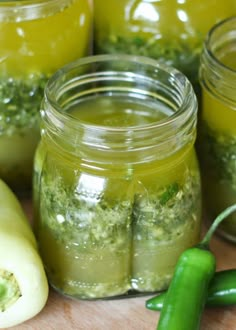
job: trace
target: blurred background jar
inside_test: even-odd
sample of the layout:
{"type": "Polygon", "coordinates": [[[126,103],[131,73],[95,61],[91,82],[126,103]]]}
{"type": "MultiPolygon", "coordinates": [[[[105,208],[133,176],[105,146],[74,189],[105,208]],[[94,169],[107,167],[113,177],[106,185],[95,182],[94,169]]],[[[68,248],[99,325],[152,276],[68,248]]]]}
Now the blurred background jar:
{"type": "Polygon", "coordinates": [[[88,45],[90,41],[91,17],[90,9],[88,0],[33,0],[21,1],[0,1],[0,177],[18,193],[24,193],[30,189],[32,176],[33,158],[34,152],[39,139],[39,111],[45,85],[47,80],[55,70],[69,62],[88,53],[88,45]]]}
{"type": "Polygon", "coordinates": [[[198,80],[199,57],[202,47],[202,43],[205,36],[209,29],[218,21],[236,13],[236,6],[234,0],[217,1],[213,0],[200,1],[196,0],[113,0],[106,1],[99,0],[94,0],[94,10],[95,20],[94,31],[95,35],[94,44],[95,53],[127,53],[148,56],[162,61],[182,71],[190,80],[193,84],[198,97],[200,90],[198,80]]]}
{"type": "MultiPolygon", "coordinates": [[[[214,26],[210,31],[206,39],[201,59],[200,72],[200,78],[202,89],[202,112],[199,125],[199,155],[202,171],[204,194],[204,208],[206,211],[207,220],[212,221],[223,209],[236,202],[236,45],[236,16],[225,20],[214,26]]],[[[231,215],[221,226],[219,232],[225,237],[236,242],[236,219],[235,215],[231,215]]]]}
{"type": "Polygon", "coordinates": [[[197,101],[191,85],[182,74],[149,58],[125,55],[101,55],[81,59],[58,71],[48,82],[42,107],[42,138],[37,150],[35,159],[34,188],[35,230],[49,280],[52,286],[64,294],[78,298],[100,298],[157,291],[166,289],[170,282],[176,261],[182,251],[198,242],[201,228],[201,195],[199,169],[194,148],[196,133],[197,101]]]}

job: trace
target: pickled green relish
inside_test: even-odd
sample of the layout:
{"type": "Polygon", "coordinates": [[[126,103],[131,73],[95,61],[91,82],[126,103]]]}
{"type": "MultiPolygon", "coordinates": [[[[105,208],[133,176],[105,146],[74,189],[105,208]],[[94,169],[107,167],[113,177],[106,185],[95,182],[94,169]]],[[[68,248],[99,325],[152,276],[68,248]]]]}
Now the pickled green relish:
{"type": "MultiPolygon", "coordinates": [[[[36,228],[40,251],[44,261],[49,280],[56,289],[65,294],[79,298],[91,299],[117,296],[135,293],[151,292],[166,289],[171,279],[176,261],[183,250],[198,242],[200,231],[200,182],[198,164],[192,142],[168,156],[155,157],[151,162],[146,157],[144,151],[139,151],[138,162],[133,162],[129,152],[122,156],[122,162],[117,156],[104,156],[102,164],[86,158],[86,154],[78,141],[78,155],[73,155],[57,146],[43,135],[36,154],[34,182],[35,210],[38,217],[36,228]]],[[[174,112],[165,105],[151,100],[138,100],[131,97],[125,98],[106,95],[84,100],[66,111],[74,119],[79,117],[79,122],[106,128],[126,128],[130,132],[135,127],[141,128],[154,123],[163,121],[174,112]]],[[[130,134],[129,146],[132,146],[132,134],[130,134]]]]}
{"type": "Polygon", "coordinates": [[[88,0],[66,0],[61,2],[39,1],[33,1],[29,3],[22,1],[11,2],[7,1],[0,2],[0,29],[1,33],[0,66],[0,177],[18,193],[28,193],[31,187],[34,153],[40,137],[39,126],[39,112],[45,86],[48,79],[57,69],[69,62],[87,54],[90,39],[91,12],[88,0]]]}
{"type": "Polygon", "coordinates": [[[236,13],[235,1],[231,0],[225,0],[224,2],[211,0],[205,1],[199,5],[199,1],[168,1],[124,0],[104,2],[104,0],[94,0],[94,46],[95,52],[101,54],[108,53],[113,54],[118,53],[122,53],[147,56],[155,59],[177,68],[185,74],[190,80],[194,86],[196,92],[200,93],[198,83],[199,57],[201,53],[203,41],[207,33],[212,26],[219,21],[236,13]]]}
{"type": "MultiPolygon", "coordinates": [[[[204,194],[204,198],[208,212],[208,219],[211,220],[225,208],[233,204],[236,198],[236,161],[235,157],[236,153],[236,107],[233,103],[229,104],[211,94],[204,87],[203,92],[203,109],[201,121],[199,128],[199,152],[202,169],[204,194]]],[[[236,54],[234,49],[228,51],[221,55],[218,59],[231,73],[236,72],[236,54]]],[[[231,215],[220,227],[219,231],[222,231],[227,236],[235,241],[236,233],[236,219],[235,215],[231,215]]],[[[235,90],[232,88],[232,101],[234,98],[235,90]]]]}

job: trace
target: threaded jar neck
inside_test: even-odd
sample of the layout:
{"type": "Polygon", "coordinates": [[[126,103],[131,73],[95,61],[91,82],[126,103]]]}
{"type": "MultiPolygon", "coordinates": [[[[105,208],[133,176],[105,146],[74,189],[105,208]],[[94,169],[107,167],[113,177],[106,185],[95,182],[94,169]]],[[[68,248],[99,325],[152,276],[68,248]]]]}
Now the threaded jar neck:
{"type": "MultiPolygon", "coordinates": [[[[197,106],[196,98],[191,85],[185,76],[174,69],[161,65],[157,61],[147,58],[128,55],[100,55],[83,58],[62,68],[50,79],[46,87],[41,113],[43,122],[42,135],[46,134],[51,141],[68,152],[77,155],[95,153],[100,160],[105,159],[120,162],[129,153],[131,162],[150,161],[154,159],[161,159],[170,155],[189,143],[194,143],[195,137],[197,106]],[[121,125],[106,125],[82,120],[78,117],[73,117],[70,110],[76,106],[80,110],[80,104],[85,100],[92,100],[95,108],[97,99],[104,96],[111,100],[111,108],[113,99],[126,100],[132,105],[138,103],[145,113],[147,104],[152,113],[163,111],[165,115],[163,119],[157,121],[153,120],[147,124],[121,125]]],[[[95,114],[99,116],[100,112],[95,114]]]]}
{"type": "Polygon", "coordinates": [[[203,87],[216,97],[230,106],[235,107],[236,99],[236,62],[235,58],[236,44],[236,17],[231,17],[220,22],[211,28],[207,36],[204,45],[201,57],[200,74],[200,80],[203,87]]]}
{"type": "Polygon", "coordinates": [[[31,20],[41,18],[41,17],[55,14],[55,13],[63,10],[69,4],[76,0],[4,0],[0,2],[0,22],[17,22],[31,20]]]}

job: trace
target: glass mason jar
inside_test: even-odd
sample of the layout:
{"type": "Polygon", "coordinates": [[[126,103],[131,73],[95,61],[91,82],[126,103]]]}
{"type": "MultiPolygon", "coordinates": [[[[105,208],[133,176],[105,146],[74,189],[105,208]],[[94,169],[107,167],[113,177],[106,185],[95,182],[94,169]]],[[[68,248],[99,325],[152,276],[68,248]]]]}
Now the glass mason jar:
{"type": "MultiPolygon", "coordinates": [[[[201,58],[200,75],[200,79],[202,87],[202,113],[199,125],[199,157],[202,169],[204,196],[204,206],[209,221],[213,220],[217,214],[231,204],[235,203],[236,197],[236,51],[235,47],[236,41],[236,17],[226,19],[213,27],[210,31],[206,39],[203,52],[201,58]]],[[[231,215],[220,227],[220,233],[225,237],[236,242],[236,215],[231,215]]]]}
{"type": "Polygon", "coordinates": [[[91,26],[91,14],[88,0],[31,0],[23,1],[1,1],[0,6],[0,126],[0,177],[6,181],[15,191],[22,193],[30,188],[32,179],[33,157],[40,135],[39,126],[39,110],[45,84],[50,75],[63,65],[77,58],[85,55],[88,51],[89,38],[91,26]]]}
{"type": "Polygon", "coordinates": [[[78,298],[100,298],[166,289],[170,281],[176,261],[183,250],[197,242],[199,238],[201,205],[199,170],[194,148],[197,109],[196,98],[190,83],[181,73],[161,65],[149,58],[124,55],[99,55],[81,59],[67,66],[55,74],[47,84],[41,112],[42,118],[42,137],[36,153],[34,180],[35,229],[41,253],[50,283],[58,290],[64,294],[78,298]]]}
{"type": "Polygon", "coordinates": [[[218,21],[236,13],[236,5],[234,0],[217,1],[213,0],[207,0],[199,2],[198,0],[110,0],[106,2],[103,0],[94,0],[94,9],[95,21],[94,25],[95,43],[95,53],[125,53],[148,56],[159,60],[177,68],[183,72],[190,80],[194,86],[198,96],[200,91],[198,80],[199,57],[202,47],[203,39],[210,28],[218,21]]]}

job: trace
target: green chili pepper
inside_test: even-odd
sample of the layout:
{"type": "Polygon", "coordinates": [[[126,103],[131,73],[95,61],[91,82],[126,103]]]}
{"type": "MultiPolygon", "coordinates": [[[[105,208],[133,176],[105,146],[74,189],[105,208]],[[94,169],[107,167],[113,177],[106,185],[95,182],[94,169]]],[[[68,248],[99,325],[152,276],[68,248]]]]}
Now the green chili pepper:
{"type": "Polygon", "coordinates": [[[200,328],[201,317],[207,298],[209,285],[215,273],[215,257],[209,249],[209,245],[211,238],[219,224],[229,215],[236,210],[236,204],[235,204],[225,210],[216,218],[204,238],[197,246],[185,250],[181,255],[177,263],[173,277],[165,297],[163,306],[157,328],[159,330],[196,330],[200,328]]]}
{"type": "Polygon", "coordinates": [[[223,306],[232,305],[236,304],[236,269],[228,269],[230,270],[225,270],[217,273],[217,276],[215,276],[209,288],[208,294],[207,305],[210,306],[223,306]]]}
{"type": "MultiPolygon", "coordinates": [[[[206,302],[206,306],[211,307],[217,307],[231,305],[236,305],[236,269],[230,269],[216,272],[209,286],[208,294],[206,302]]],[[[167,292],[163,292],[163,293],[151,298],[146,301],[146,308],[152,310],[157,311],[161,311],[163,306],[164,300],[167,292]]]]}

